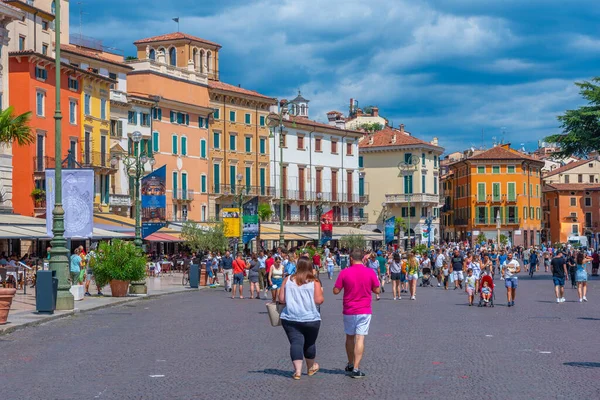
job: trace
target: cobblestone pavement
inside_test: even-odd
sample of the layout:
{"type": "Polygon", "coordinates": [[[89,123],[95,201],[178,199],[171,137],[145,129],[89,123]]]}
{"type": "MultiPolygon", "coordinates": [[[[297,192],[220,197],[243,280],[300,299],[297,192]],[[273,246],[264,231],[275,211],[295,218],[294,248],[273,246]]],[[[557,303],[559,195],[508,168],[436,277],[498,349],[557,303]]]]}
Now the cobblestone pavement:
{"type": "Polygon", "coordinates": [[[542,274],[532,279],[521,277],[514,309],[506,307],[503,286],[498,287],[496,308],[468,307],[465,292],[419,287],[416,301],[392,301],[389,285],[381,301],[374,303],[374,315],[363,364],[367,379],[353,380],[344,375],[345,356],[340,296],[331,295],[332,281],[325,281],[326,301],[322,308],[323,323],[318,342],[318,361],[323,369],[313,377],[303,376],[299,382],[290,379],[289,347],[283,329],[270,327],[263,300],[231,300],[221,288],[169,296],[82,314],[0,336],[0,398],[5,399],[298,399],[302,398],[347,399],[416,399],[420,398],[471,399],[600,399],[600,353],[597,336],[600,331],[600,281],[590,281],[589,303],[578,304],[574,290],[567,288],[567,303],[554,303],[550,276],[542,274]]]}

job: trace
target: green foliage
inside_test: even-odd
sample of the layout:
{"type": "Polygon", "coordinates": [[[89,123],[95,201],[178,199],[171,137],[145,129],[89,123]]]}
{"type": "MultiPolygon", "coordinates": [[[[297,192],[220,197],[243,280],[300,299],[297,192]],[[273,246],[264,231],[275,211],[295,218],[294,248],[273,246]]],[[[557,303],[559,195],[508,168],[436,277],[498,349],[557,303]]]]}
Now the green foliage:
{"type": "Polygon", "coordinates": [[[407,227],[407,223],[406,222],[403,218],[399,217],[396,217],[395,220],[394,234],[399,237],[401,231],[406,231],[407,227]]]}
{"type": "Polygon", "coordinates": [[[500,242],[500,245],[504,247],[507,246],[508,242],[508,237],[506,235],[502,234],[501,234],[499,238],[500,242]]]}
{"type": "Polygon", "coordinates": [[[365,131],[365,132],[374,133],[382,130],[385,127],[380,123],[364,123],[359,126],[359,129],[361,129],[365,131]]]}
{"type": "Polygon", "coordinates": [[[427,246],[424,244],[418,244],[412,248],[412,251],[416,254],[424,255],[427,251],[427,246]]]}
{"type": "Polygon", "coordinates": [[[36,188],[32,190],[31,195],[34,199],[34,200],[39,201],[44,200],[46,196],[46,192],[42,189],[36,188]]]}
{"type": "Polygon", "coordinates": [[[481,232],[477,237],[476,241],[477,241],[478,244],[483,245],[487,243],[487,238],[483,232],[481,232]]]}
{"type": "Polygon", "coordinates": [[[223,252],[229,248],[229,242],[225,235],[224,228],[224,224],[221,222],[207,228],[201,226],[195,222],[191,221],[184,222],[182,229],[181,236],[184,240],[187,247],[193,251],[198,252],[215,251],[219,251],[223,252]]]}
{"type": "Polygon", "coordinates": [[[357,234],[351,232],[350,234],[345,236],[341,237],[340,242],[340,246],[350,251],[355,250],[353,249],[364,250],[366,247],[366,240],[363,235],[357,234]]]}
{"type": "Polygon", "coordinates": [[[145,278],[146,266],[146,259],[141,250],[135,246],[132,242],[115,239],[111,243],[105,242],[100,244],[99,249],[93,267],[94,276],[97,284],[101,287],[106,285],[112,280],[120,280],[132,282],[143,280],[145,278]]]}
{"type": "Polygon", "coordinates": [[[258,206],[258,211],[257,211],[259,219],[262,222],[270,220],[273,214],[273,211],[268,203],[260,203],[258,206]]]}
{"type": "Polygon", "coordinates": [[[0,143],[11,144],[14,142],[21,146],[32,144],[35,139],[35,137],[29,124],[31,116],[31,112],[27,112],[17,116],[13,115],[14,108],[11,106],[0,112],[0,143]]]}
{"type": "Polygon", "coordinates": [[[128,56],[124,59],[127,61],[136,60],[138,60],[138,58],[134,56],[128,56]]]}
{"type": "Polygon", "coordinates": [[[580,107],[574,110],[568,110],[562,115],[558,116],[558,119],[561,123],[562,133],[549,136],[544,139],[548,142],[557,144],[560,148],[559,152],[553,153],[557,157],[565,157],[573,155],[580,157],[584,156],[593,151],[600,151],[600,77],[595,77],[590,81],[578,82],[574,83],[580,88],[580,93],[584,99],[588,102],[588,105],[580,107]]]}

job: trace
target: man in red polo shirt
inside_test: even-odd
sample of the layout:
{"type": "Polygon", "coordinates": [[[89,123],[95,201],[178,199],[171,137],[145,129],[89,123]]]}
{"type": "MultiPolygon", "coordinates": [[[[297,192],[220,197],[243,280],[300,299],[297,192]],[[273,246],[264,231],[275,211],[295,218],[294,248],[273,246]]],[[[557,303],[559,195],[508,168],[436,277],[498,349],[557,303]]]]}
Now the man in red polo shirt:
{"type": "Polygon", "coordinates": [[[321,263],[321,258],[319,253],[317,252],[316,251],[313,257],[312,256],[313,265],[313,269],[316,270],[316,275],[318,276],[320,271],[321,263]]]}
{"type": "Polygon", "coordinates": [[[265,299],[267,298],[269,290],[270,290],[268,279],[269,274],[270,270],[274,263],[274,259],[273,255],[271,251],[267,252],[268,257],[266,261],[265,260],[266,270],[266,278],[264,283],[265,287],[265,299]]]}

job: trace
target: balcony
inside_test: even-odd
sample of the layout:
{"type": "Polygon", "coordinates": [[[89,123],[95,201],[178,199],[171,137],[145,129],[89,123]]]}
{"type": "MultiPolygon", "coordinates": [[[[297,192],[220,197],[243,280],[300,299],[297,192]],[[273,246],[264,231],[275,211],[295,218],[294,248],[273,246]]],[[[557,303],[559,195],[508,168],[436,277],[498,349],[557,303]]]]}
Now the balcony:
{"type": "MultiPolygon", "coordinates": [[[[351,194],[344,194],[328,192],[318,192],[295,190],[286,189],[284,192],[284,199],[288,201],[307,202],[337,203],[362,204],[367,204],[369,200],[369,195],[351,194]],[[321,195],[320,200],[317,196],[318,193],[321,195]]],[[[275,194],[276,199],[280,196],[280,192],[278,189],[275,194]]]]}
{"type": "MultiPolygon", "coordinates": [[[[474,220],[475,225],[491,225],[496,226],[496,223],[495,218],[488,219],[486,218],[477,218],[477,216],[474,220]]],[[[508,217],[510,218],[503,219],[501,222],[501,226],[504,225],[508,225],[519,224],[519,218],[515,217],[508,217]]]]}
{"type": "Polygon", "coordinates": [[[111,165],[110,161],[111,159],[110,154],[106,153],[97,152],[93,152],[84,152],[82,155],[82,159],[81,163],[82,167],[87,168],[93,168],[101,171],[107,173],[115,173],[117,169],[111,165]]]}
{"type": "MultiPolygon", "coordinates": [[[[284,223],[310,223],[315,224],[319,223],[319,217],[315,214],[303,214],[297,211],[284,215],[284,223]]],[[[334,224],[363,224],[368,223],[368,216],[361,217],[356,215],[339,215],[334,217],[334,224]]],[[[275,212],[272,218],[272,222],[279,222],[279,214],[275,212]]]]}
{"type": "Polygon", "coordinates": [[[172,197],[174,201],[182,202],[186,202],[193,201],[194,197],[194,191],[192,190],[185,190],[179,189],[177,190],[172,192],[173,197],[172,197]]]}
{"type": "Polygon", "coordinates": [[[46,157],[34,157],[33,160],[33,168],[34,174],[39,174],[43,175],[44,174],[46,169],[54,169],[55,167],[55,159],[54,157],[50,157],[44,156],[46,157]]]}
{"type": "Polygon", "coordinates": [[[119,194],[112,194],[110,195],[109,196],[109,205],[111,206],[122,207],[131,207],[132,205],[132,200],[130,196],[129,195],[119,194]]]}
{"type": "Polygon", "coordinates": [[[110,101],[118,102],[122,103],[126,103],[128,102],[126,93],[113,89],[110,92],[110,101]]]}
{"type": "Polygon", "coordinates": [[[466,226],[467,224],[467,219],[454,218],[454,225],[457,226],[466,226]]]}
{"type": "Polygon", "coordinates": [[[275,188],[268,186],[248,186],[224,185],[220,185],[212,188],[213,189],[212,194],[221,197],[235,196],[240,194],[240,191],[245,196],[273,197],[274,197],[275,193],[275,188]]]}
{"type": "Polygon", "coordinates": [[[440,204],[441,200],[439,195],[431,194],[424,194],[415,193],[411,194],[385,194],[386,204],[404,204],[409,202],[414,203],[419,203],[440,204]]]}

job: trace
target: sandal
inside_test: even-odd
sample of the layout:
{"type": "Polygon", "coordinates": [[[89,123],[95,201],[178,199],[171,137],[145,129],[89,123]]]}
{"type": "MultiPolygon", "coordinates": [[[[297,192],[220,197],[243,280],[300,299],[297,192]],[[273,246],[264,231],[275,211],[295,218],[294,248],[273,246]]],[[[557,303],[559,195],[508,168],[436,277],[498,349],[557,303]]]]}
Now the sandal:
{"type": "Polygon", "coordinates": [[[319,364],[315,363],[311,369],[307,371],[307,375],[310,376],[312,376],[318,372],[320,368],[319,364]]]}
{"type": "Polygon", "coordinates": [[[294,373],[293,372],[292,378],[295,380],[299,380],[301,379],[301,375],[297,375],[294,373]]]}

